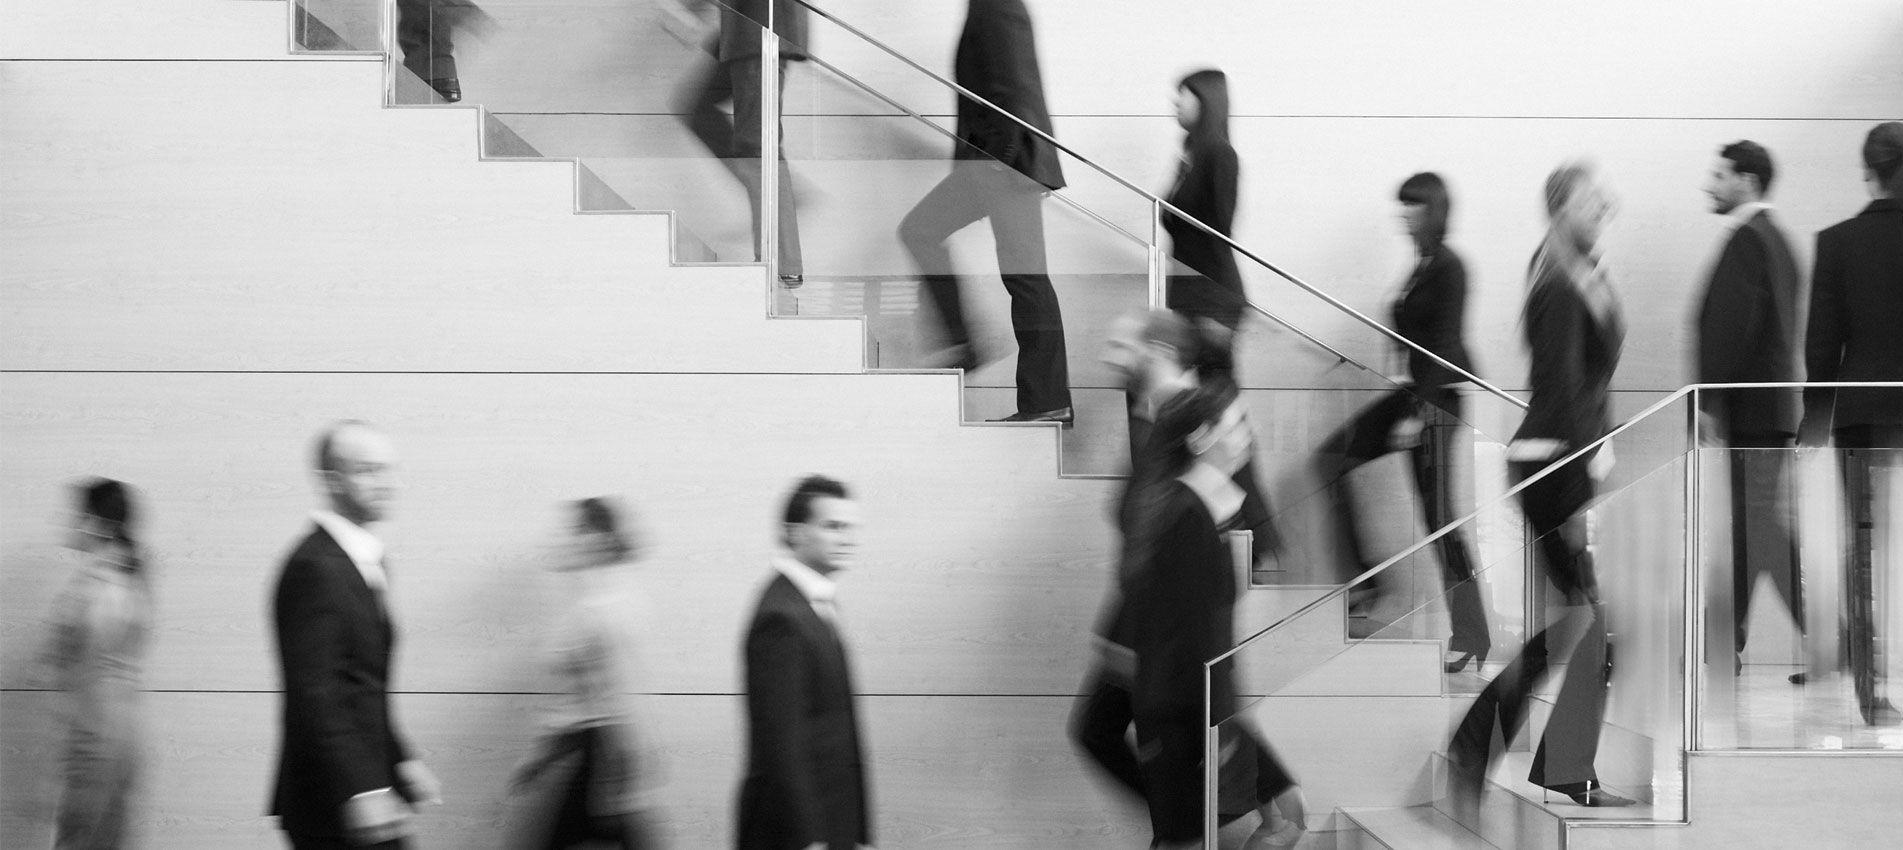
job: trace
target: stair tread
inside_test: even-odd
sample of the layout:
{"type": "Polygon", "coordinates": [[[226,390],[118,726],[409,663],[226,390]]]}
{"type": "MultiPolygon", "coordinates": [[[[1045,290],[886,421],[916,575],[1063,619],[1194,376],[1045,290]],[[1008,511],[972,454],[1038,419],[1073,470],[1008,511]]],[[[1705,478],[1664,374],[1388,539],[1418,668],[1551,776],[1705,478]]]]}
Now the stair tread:
{"type": "Polygon", "coordinates": [[[1414,806],[1401,808],[1345,808],[1340,810],[1366,833],[1392,850],[1499,850],[1499,848],[1432,806],[1414,806]]]}

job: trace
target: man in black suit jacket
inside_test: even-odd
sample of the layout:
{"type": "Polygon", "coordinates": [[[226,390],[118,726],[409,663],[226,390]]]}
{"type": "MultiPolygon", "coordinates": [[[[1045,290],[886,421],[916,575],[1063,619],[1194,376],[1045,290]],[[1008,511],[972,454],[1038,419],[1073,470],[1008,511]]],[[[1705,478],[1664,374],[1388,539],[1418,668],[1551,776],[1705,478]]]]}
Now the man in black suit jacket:
{"type": "Polygon", "coordinates": [[[819,475],[802,480],[788,499],[784,514],[784,541],[789,551],[774,557],[775,575],[763,592],[748,629],[744,650],[749,738],[747,771],[739,793],[737,847],[741,850],[847,850],[871,843],[870,806],[850,670],[833,603],[833,574],[851,565],[857,554],[859,511],[843,484],[819,475]]]}
{"type": "MultiPolygon", "coordinates": [[[[1774,167],[1767,149],[1746,139],[1723,147],[1712,169],[1706,189],[1714,213],[1727,216],[1732,229],[1714,265],[1697,319],[1697,382],[1707,384],[1793,382],[1800,379],[1797,366],[1798,269],[1786,239],[1764,200],[1774,180],[1774,167]]],[[[1768,575],[1801,633],[1804,621],[1789,495],[1789,460],[1798,422],[1796,389],[1757,388],[1701,391],[1702,407],[1717,435],[1730,449],[1733,534],[1735,651],[1741,655],[1746,642],[1749,606],[1758,575],[1768,575]]]]}
{"type": "Polygon", "coordinates": [[[316,526],[288,558],[275,591],[274,622],[285,691],[281,756],[270,813],[277,816],[294,850],[321,850],[367,846],[401,848],[409,831],[408,818],[416,804],[438,801],[438,783],[420,761],[412,759],[390,711],[387,689],[394,636],[386,601],[388,581],[381,542],[372,529],[387,516],[394,493],[390,475],[396,456],[388,438],[362,422],[348,421],[329,428],[319,439],[315,461],[330,507],[312,515],[316,526]]]}
{"type": "Polygon", "coordinates": [[[1018,348],[1016,413],[1000,421],[1072,421],[1072,412],[1061,309],[1047,272],[1041,199],[1046,190],[1065,186],[1056,146],[1023,124],[1049,135],[1051,130],[1029,14],[1022,0],[971,0],[955,60],[955,82],[992,106],[961,96],[957,106],[957,142],[952,173],[926,194],[900,224],[899,235],[924,276],[923,285],[935,307],[950,348],[949,365],[974,369],[980,362],[972,342],[946,243],[951,234],[983,218],[988,219],[995,239],[1001,278],[1012,299],[1012,321],[1018,348]]]}
{"type": "MultiPolygon", "coordinates": [[[[783,95],[788,61],[807,60],[807,8],[792,0],[729,0],[719,10],[720,28],[709,48],[713,55],[686,92],[688,98],[677,106],[689,127],[714,156],[724,159],[749,196],[757,261],[761,234],[763,115],[761,84],[762,58],[762,31],[772,14],[772,29],[779,37],[779,89],[783,95]],[[731,103],[731,116],[720,109],[723,103],[731,103]]],[[[803,259],[792,180],[783,149],[779,155],[777,212],[778,275],[790,289],[803,283],[803,259]]],[[[784,136],[776,111],[775,128],[784,136]]]]}
{"type": "MultiPolygon", "coordinates": [[[[1856,382],[1903,381],[1903,195],[1903,122],[1885,122],[1869,132],[1863,150],[1865,181],[1874,200],[1858,215],[1818,234],[1806,352],[1810,382],[1856,382]]],[[[1870,451],[1903,448],[1903,391],[1879,388],[1834,390],[1816,387],[1805,392],[1804,445],[1822,445],[1822,431],[1829,429],[1841,455],[1852,544],[1846,597],[1849,608],[1846,643],[1860,708],[1867,723],[1898,723],[1899,715],[1882,693],[1876,658],[1878,610],[1876,606],[1871,545],[1878,524],[1896,521],[1896,509],[1877,510],[1873,502],[1871,466],[1894,462],[1893,452],[1870,451]]]]}

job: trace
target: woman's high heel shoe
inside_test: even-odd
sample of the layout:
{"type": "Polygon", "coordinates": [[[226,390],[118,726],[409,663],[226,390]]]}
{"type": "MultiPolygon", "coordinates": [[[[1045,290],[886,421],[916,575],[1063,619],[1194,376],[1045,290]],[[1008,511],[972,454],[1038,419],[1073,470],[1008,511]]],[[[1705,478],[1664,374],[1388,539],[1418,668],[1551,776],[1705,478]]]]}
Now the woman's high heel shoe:
{"type": "Polygon", "coordinates": [[[1470,660],[1474,660],[1474,669],[1476,673],[1480,672],[1488,653],[1484,651],[1478,653],[1470,652],[1460,653],[1456,659],[1454,653],[1450,651],[1445,662],[1445,672],[1449,674],[1461,672],[1470,660]]]}

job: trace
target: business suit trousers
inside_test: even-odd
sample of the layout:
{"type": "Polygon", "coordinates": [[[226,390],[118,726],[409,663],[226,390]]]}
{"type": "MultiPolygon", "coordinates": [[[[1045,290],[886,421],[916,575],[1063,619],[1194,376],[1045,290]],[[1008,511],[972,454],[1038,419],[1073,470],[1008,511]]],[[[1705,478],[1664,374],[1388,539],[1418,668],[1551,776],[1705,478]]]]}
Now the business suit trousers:
{"type": "Polygon", "coordinates": [[[1793,435],[1784,433],[1733,433],[1729,440],[1734,578],[1733,591],[1735,650],[1742,653],[1747,641],[1749,608],[1759,575],[1767,575],[1801,633],[1804,628],[1804,610],[1790,494],[1793,435]]]}
{"type": "Polygon", "coordinates": [[[1086,677],[1083,693],[1074,706],[1068,730],[1071,738],[1110,779],[1140,800],[1144,795],[1143,775],[1136,753],[1130,746],[1128,735],[1134,720],[1131,692],[1126,684],[1115,681],[1101,669],[1095,669],[1086,677]]]}
{"type": "MultiPolygon", "coordinates": [[[[1374,403],[1329,438],[1321,452],[1325,477],[1332,482],[1333,501],[1356,574],[1375,565],[1363,549],[1347,473],[1392,451],[1389,440],[1396,423],[1410,416],[1419,416],[1423,424],[1418,444],[1407,450],[1427,530],[1436,530],[1451,524],[1463,514],[1455,488],[1455,474],[1471,456],[1471,431],[1462,418],[1462,402],[1457,391],[1429,386],[1396,390],[1374,403]]],[[[1467,535],[1462,528],[1441,537],[1434,543],[1440,562],[1451,623],[1450,651],[1484,653],[1490,648],[1490,631],[1467,535]]],[[[1380,593],[1384,580],[1378,575],[1369,584],[1370,591],[1380,593]]]]}
{"type": "Polygon", "coordinates": [[[1019,351],[1016,378],[1018,412],[1039,413],[1071,406],[1065,338],[1060,305],[1048,275],[1042,209],[1043,188],[1017,172],[990,160],[954,160],[951,173],[921,199],[902,221],[898,234],[923,275],[923,286],[938,315],[948,345],[970,345],[971,339],[957,277],[953,274],[947,241],[952,234],[982,219],[988,219],[995,241],[1000,275],[1011,300],[1012,323],[1019,351]]]}
{"type": "Polygon", "coordinates": [[[1845,649],[1860,710],[1866,722],[1876,722],[1878,712],[1889,707],[1883,689],[1881,620],[1890,602],[1880,593],[1885,577],[1874,560],[1874,538],[1878,523],[1896,522],[1894,506],[1878,511],[1872,473],[1879,469],[1889,472],[1898,461],[1899,450],[1903,450],[1903,426],[1863,426],[1835,429],[1833,436],[1839,455],[1850,536],[1846,556],[1846,624],[1845,649]]]}
{"type": "Polygon", "coordinates": [[[434,0],[397,0],[398,14],[397,31],[398,43],[403,55],[403,65],[425,81],[457,78],[457,68],[452,54],[455,5],[434,0]]]}
{"type": "MultiPolygon", "coordinates": [[[[1537,785],[1569,793],[1583,791],[1598,780],[1593,765],[1600,735],[1609,680],[1609,652],[1603,604],[1599,603],[1591,553],[1587,548],[1583,508],[1594,492],[1583,461],[1576,461],[1522,490],[1521,501],[1549,579],[1565,600],[1565,614],[1531,638],[1517,658],[1483,690],[1458,727],[1449,750],[1456,781],[1475,794],[1493,757],[1492,743],[1495,726],[1501,730],[1503,747],[1522,729],[1533,692],[1550,671],[1554,657],[1564,658],[1568,667],[1552,714],[1536,752],[1529,779],[1537,785]]],[[[1510,466],[1516,482],[1541,469],[1543,464],[1518,462],[1510,466]]]]}
{"type": "MultiPolygon", "coordinates": [[[[762,159],[764,118],[760,84],[761,59],[758,55],[708,62],[700,72],[698,80],[688,90],[690,98],[678,105],[688,126],[715,157],[721,158],[741,183],[748,196],[756,261],[760,258],[763,191],[762,159]],[[731,116],[721,109],[731,102],[731,116]]],[[[797,203],[783,147],[779,155],[777,221],[779,273],[783,275],[803,274],[803,252],[799,235],[797,203]]],[[[780,60],[780,92],[784,93],[787,64],[785,59],[780,60]]],[[[719,49],[717,36],[711,50],[719,49]]],[[[784,128],[778,129],[783,143],[784,128]]]]}

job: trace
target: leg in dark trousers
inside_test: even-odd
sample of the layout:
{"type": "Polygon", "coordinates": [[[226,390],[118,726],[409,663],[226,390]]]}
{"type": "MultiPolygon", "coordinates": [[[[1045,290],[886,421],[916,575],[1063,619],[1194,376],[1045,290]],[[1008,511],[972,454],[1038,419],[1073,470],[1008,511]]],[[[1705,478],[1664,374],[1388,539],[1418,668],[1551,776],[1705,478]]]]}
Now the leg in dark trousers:
{"type": "Polygon", "coordinates": [[[1016,172],[983,160],[956,160],[951,174],[926,194],[900,224],[899,235],[923,275],[926,294],[935,305],[948,345],[970,345],[970,338],[957,278],[953,275],[946,241],[950,235],[982,218],[988,218],[996,241],[1000,275],[1012,302],[1013,329],[1018,344],[1017,401],[1020,413],[1040,413],[1071,406],[1061,310],[1046,270],[1041,189],[1016,172]]]}
{"type": "MultiPolygon", "coordinates": [[[[1352,488],[1346,477],[1361,466],[1390,452],[1390,435],[1396,423],[1414,413],[1417,405],[1415,395],[1405,390],[1398,390],[1385,395],[1363,410],[1326,440],[1318,452],[1318,472],[1329,489],[1339,532],[1337,536],[1349,556],[1342,568],[1349,572],[1341,578],[1346,582],[1373,565],[1362,544],[1352,488]]],[[[1381,595],[1384,580],[1376,575],[1354,592],[1356,608],[1381,595]]]]}
{"type": "Polygon", "coordinates": [[[1749,607],[1759,574],[1768,575],[1801,635],[1805,626],[1799,566],[1789,490],[1792,434],[1733,434],[1729,442],[1733,544],[1735,650],[1741,653],[1747,643],[1749,607]]]}
{"type": "Polygon", "coordinates": [[[1203,835],[1203,727],[1195,713],[1184,717],[1138,717],[1137,733],[1155,843],[1187,842],[1203,835]]]}
{"type": "MultiPolygon", "coordinates": [[[[1485,688],[1458,728],[1449,750],[1456,780],[1467,794],[1476,794],[1493,757],[1492,736],[1496,724],[1508,743],[1523,725],[1530,696],[1550,669],[1550,655],[1556,651],[1569,651],[1566,678],[1536,755],[1531,778],[1537,784],[1574,794],[1597,782],[1593,766],[1606,699],[1606,642],[1603,607],[1600,603],[1581,512],[1594,490],[1582,458],[1534,483],[1521,492],[1522,505],[1550,579],[1570,610],[1561,620],[1530,638],[1520,656],[1485,688]]],[[[1541,463],[1513,462],[1512,479],[1523,480],[1542,468],[1541,463]]]]}
{"type": "Polygon", "coordinates": [[[1144,797],[1142,770],[1128,737],[1134,719],[1131,693],[1127,687],[1112,682],[1100,671],[1093,671],[1086,679],[1084,694],[1079,697],[1072,714],[1069,727],[1070,737],[1111,779],[1139,799],[1144,797]]]}
{"type": "Polygon", "coordinates": [[[458,75],[453,54],[453,24],[449,7],[430,0],[397,0],[398,14],[397,35],[405,67],[426,81],[455,80],[458,75]]]}
{"type": "MultiPolygon", "coordinates": [[[[745,56],[727,60],[712,60],[704,65],[695,84],[688,89],[690,97],[677,105],[687,125],[714,156],[723,160],[748,194],[756,261],[760,256],[762,192],[763,109],[760,85],[761,59],[757,56],[745,56]],[[721,107],[731,101],[733,114],[728,115],[721,107]]],[[[803,275],[803,255],[799,234],[796,199],[783,147],[777,172],[778,193],[778,237],[779,273],[783,275],[803,275]]],[[[780,60],[780,90],[784,92],[787,62],[780,60]]],[[[718,51],[718,36],[708,49],[718,51]]]]}
{"type": "MultiPolygon", "coordinates": [[[[1457,393],[1449,392],[1422,405],[1423,428],[1420,443],[1412,450],[1413,470],[1427,530],[1441,529],[1464,515],[1455,490],[1455,473],[1470,455],[1470,431],[1460,416],[1460,399],[1457,393]]],[[[1490,650],[1490,631],[1466,531],[1460,528],[1436,540],[1451,623],[1451,636],[1448,647],[1451,651],[1484,655],[1490,650]]]]}
{"type": "Polygon", "coordinates": [[[1879,643],[1883,638],[1877,624],[1883,613],[1878,595],[1873,547],[1877,518],[1872,483],[1872,466],[1884,464],[1896,448],[1903,448],[1903,428],[1855,427],[1836,429],[1834,439],[1839,452],[1850,538],[1846,562],[1846,653],[1862,718],[1870,724],[1895,724],[1898,714],[1885,693],[1879,663],[1879,643]]]}

